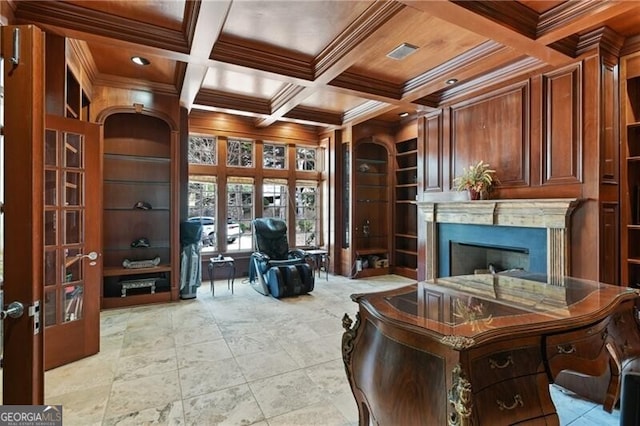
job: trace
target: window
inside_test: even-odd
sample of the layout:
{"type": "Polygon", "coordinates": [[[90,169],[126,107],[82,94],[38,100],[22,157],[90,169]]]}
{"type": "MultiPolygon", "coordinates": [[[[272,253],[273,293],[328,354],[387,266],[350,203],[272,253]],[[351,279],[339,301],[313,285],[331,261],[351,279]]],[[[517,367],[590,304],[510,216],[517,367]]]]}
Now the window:
{"type": "Polygon", "coordinates": [[[312,171],[316,170],[317,162],[316,156],[317,156],[317,148],[301,147],[296,147],[296,169],[299,170],[312,171]]]}
{"type": "Polygon", "coordinates": [[[229,251],[251,250],[253,246],[252,231],[251,223],[254,217],[254,183],[252,178],[230,177],[227,183],[227,242],[229,251]]]}
{"type": "Polygon", "coordinates": [[[192,164],[199,164],[216,165],[217,163],[216,147],[217,143],[217,138],[210,136],[205,136],[189,135],[188,162],[192,164]]]}
{"type": "Polygon", "coordinates": [[[253,167],[253,147],[254,145],[252,140],[229,138],[227,142],[227,166],[240,167],[253,167]]]}
{"type": "Polygon", "coordinates": [[[189,180],[188,203],[188,217],[190,221],[199,221],[203,227],[202,243],[203,241],[203,251],[214,251],[218,248],[215,236],[216,228],[215,226],[217,190],[216,177],[212,176],[190,176],[189,180]]]}
{"type": "Polygon", "coordinates": [[[286,169],[286,145],[282,144],[270,143],[264,143],[263,148],[263,164],[264,168],[279,169],[286,169]]]}
{"type": "Polygon", "coordinates": [[[304,246],[319,245],[318,236],[318,211],[317,182],[309,181],[298,181],[296,184],[296,200],[295,204],[296,216],[296,246],[304,246]]]}
{"type": "Polygon", "coordinates": [[[282,219],[287,221],[288,189],[287,181],[283,179],[265,179],[263,183],[263,210],[262,217],[273,217],[282,219]]]}
{"type": "Polygon", "coordinates": [[[308,145],[288,146],[287,142],[272,140],[256,144],[252,138],[229,137],[193,134],[189,136],[188,156],[190,167],[188,194],[188,219],[203,224],[203,252],[215,253],[238,252],[251,252],[254,248],[252,222],[255,217],[271,217],[283,219],[295,237],[289,242],[293,246],[319,245],[321,207],[317,192],[319,187],[318,172],[322,167],[323,148],[308,145]],[[262,150],[261,160],[256,164],[256,147],[262,150]],[[255,176],[260,176],[260,188],[256,188],[255,176]],[[226,147],[226,154],[217,159],[218,151],[223,153],[226,147]],[[295,165],[291,165],[292,157],[295,152],[295,165]],[[256,191],[260,193],[261,199],[256,199],[256,191]],[[255,209],[256,203],[261,206],[260,210],[255,209]]]}

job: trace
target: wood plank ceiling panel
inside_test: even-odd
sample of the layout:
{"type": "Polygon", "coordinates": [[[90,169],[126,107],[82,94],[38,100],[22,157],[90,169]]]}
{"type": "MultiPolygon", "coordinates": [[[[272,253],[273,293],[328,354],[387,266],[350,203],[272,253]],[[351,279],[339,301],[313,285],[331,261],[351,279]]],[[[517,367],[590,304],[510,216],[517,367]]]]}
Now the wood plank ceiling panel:
{"type": "Polygon", "coordinates": [[[376,34],[376,44],[355,62],[349,71],[397,84],[402,84],[427,70],[431,69],[485,42],[488,39],[410,8],[404,8],[394,20],[394,27],[386,26],[376,34]],[[417,51],[401,60],[397,60],[387,57],[388,52],[405,42],[418,47],[417,51]]]}

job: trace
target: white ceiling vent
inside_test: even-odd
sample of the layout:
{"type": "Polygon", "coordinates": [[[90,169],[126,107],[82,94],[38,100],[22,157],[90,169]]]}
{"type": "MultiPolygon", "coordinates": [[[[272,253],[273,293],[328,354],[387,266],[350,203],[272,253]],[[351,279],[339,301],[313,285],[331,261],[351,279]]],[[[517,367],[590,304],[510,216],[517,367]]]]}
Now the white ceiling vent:
{"type": "Polygon", "coordinates": [[[397,60],[401,60],[405,58],[416,51],[418,47],[407,43],[403,43],[397,47],[387,54],[386,56],[393,59],[397,60]]]}

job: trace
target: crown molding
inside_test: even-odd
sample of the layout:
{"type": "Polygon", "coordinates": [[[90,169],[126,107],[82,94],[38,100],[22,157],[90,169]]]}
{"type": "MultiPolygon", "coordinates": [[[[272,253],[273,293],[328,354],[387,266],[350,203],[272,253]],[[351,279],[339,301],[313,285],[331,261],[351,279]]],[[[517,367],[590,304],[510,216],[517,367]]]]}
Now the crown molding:
{"type": "Polygon", "coordinates": [[[370,36],[399,12],[407,6],[395,1],[385,1],[383,2],[375,2],[368,7],[367,10],[354,21],[339,35],[315,57],[312,64],[312,68],[314,73],[314,79],[323,74],[336,65],[336,63],[370,36]]]}
{"type": "Polygon", "coordinates": [[[285,118],[300,120],[314,123],[325,126],[329,125],[340,126],[343,124],[342,118],[342,114],[328,111],[324,111],[301,106],[297,106],[284,115],[285,118]]]}
{"type": "Polygon", "coordinates": [[[117,76],[109,74],[98,74],[93,83],[94,85],[103,86],[136,91],[144,91],[151,92],[155,94],[171,96],[178,96],[179,94],[176,88],[173,84],[160,83],[150,81],[117,76]]]}
{"type": "Polygon", "coordinates": [[[369,76],[353,72],[346,71],[328,83],[331,86],[339,87],[361,93],[365,93],[395,100],[400,100],[402,96],[402,86],[383,80],[376,79],[369,76]]]}
{"type": "Polygon", "coordinates": [[[640,51],[640,35],[635,35],[637,36],[630,37],[625,40],[620,53],[621,56],[625,56],[630,54],[635,53],[640,51]]]}
{"type": "Polygon", "coordinates": [[[265,115],[269,115],[271,111],[270,102],[267,100],[226,92],[208,89],[201,89],[195,97],[194,104],[228,110],[245,111],[265,115]]]}
{"type": "Polygon", "coordinates": [[[450,60],[406,82],[403,89],[403,97],[409,93],[417,90],[421,87],[430,83],[448,78],[453,74],[460,71],[461,68],[473,66],[483,61],[489,56],[506,49],[503,45],[494,41],[487,41],[450,60]]]}
{"type": "Polygon", "coordinates": [[[60,1],[19,1],[14,15],[17,20],[24,20],[92,34],[138,44],[183,53],[189,53],[190,48],[182,32],[114,15],[100,11],[85,8],[72,3],[60,1]]]}
{"type": "Polygon", "coordinates": [[[289,102],[303,91],[305,87],[297,85],[290,83],[288,83],[283,86],[279,92],[274,95],[270,102],[271,106],[271,111],[275,111],[283,107],[287,103],[289,102]]]}
{"type": "Polygon", "coordinates": [[[264,44],[246,40],[226,34],[221,34],[214,46],[210,55],[210,59],[217,61],[229,63],[245,67],[258,69],[280,75],[284,75],[309,81],[313,80],[313,74],[311,64],[312,59],[309,57],[305,57],[292,51],[287,51],[264,44]]]}
{"type": "Polygon", "coordinates": [[[625,40],[623,36],[620,35],[608,27],[605,26],[594,30],[586,34],[580,36],[576,51],[576,55],[578,56],[592,49],[597,48],[618,58],[625,40]]]}
{"type": "Polygon", "coordinates": [[[441,108],[443,103],[450,103],[461,97],[468,97],[469,94],[482,89],[487,89],[496,84],[509,79],[525,74],[531,73],[548,65],[537,58],[530,57],[526,57],[522,59],[493,71],[485,74],[480,77],[461,84],[457,84],[453,87],[449,89],[444,89],[420,100],[420,103],[433,108],[441,108]]]}
{"type": "Polygon", "coordinates": [[[453,0],[451,1],[457,5],[463,7],[468,10],[489,19],[513,30],[531,39],[535,39],[539,18],[538,13],[518,2],[512,1],[489,1],[453,0]]]}

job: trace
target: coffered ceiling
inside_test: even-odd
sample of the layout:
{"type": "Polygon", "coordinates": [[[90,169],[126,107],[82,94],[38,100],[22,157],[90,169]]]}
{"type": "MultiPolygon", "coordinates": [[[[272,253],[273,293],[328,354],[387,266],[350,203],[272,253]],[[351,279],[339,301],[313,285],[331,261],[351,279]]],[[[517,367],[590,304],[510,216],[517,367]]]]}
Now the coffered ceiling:
{"type": "Polygon", "coordinates": [[[597,44],[616,54],[640,45],[640,1],[459,1],[233,0],[179,0],[41,1],[13,0],[12,5],[17,23],[35,23],[45,30],[77,39],[89,54],[93,83],[148,88],[162,93],[175,94],[186,108],[220,111],[254,117],[257,126],[267,126],[279,120],[304,122],[325,129],[375,119],[398,122],[400,112],[414,113],[435,108],[468,90],[477,90],[494,80],[523,75],[551,66],[560,66],[597,44]],[[418,49],[403,60],[391,59],[386,55],[404,42],[418,49]],[[146,57],[151,63],[143,67],[135,65],[129,59],[136,54],[146,57]]]}

